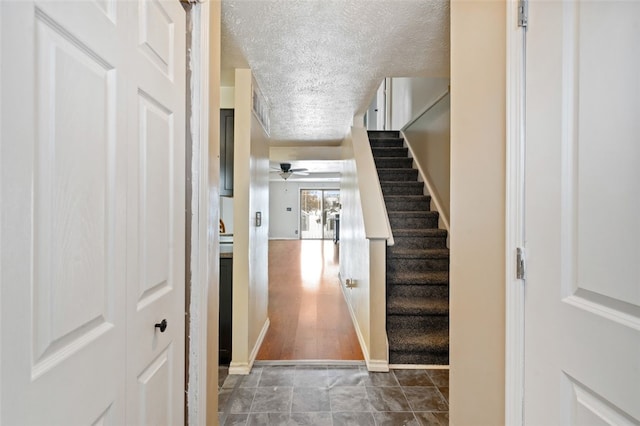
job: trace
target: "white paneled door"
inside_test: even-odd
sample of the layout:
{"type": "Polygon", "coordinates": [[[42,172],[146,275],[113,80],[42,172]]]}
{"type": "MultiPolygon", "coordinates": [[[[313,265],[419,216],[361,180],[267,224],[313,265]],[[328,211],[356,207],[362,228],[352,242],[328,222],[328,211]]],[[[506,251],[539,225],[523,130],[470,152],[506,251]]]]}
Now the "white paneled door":
{"type": "Polygon", "coordinates": [[[1,15],[1,131],[0,170],[1,209],[0,424],[48,424],[178,424],[183,422],[184,356],[184,207],[185,15],[177,0],[95,1],[3,1],[1,15]],[[164,332],[154,326],[164,319],[168,325],[164,332]]]}
{"type": "Polygon", "coordinates": [[[531,1],[527,40],[526,227],[528,262],[525,308],[525,395],[524,416],[526,425],[640,425],[640,219],[640,142],[640,54],[640,1],[599,1],[531,1]]]}

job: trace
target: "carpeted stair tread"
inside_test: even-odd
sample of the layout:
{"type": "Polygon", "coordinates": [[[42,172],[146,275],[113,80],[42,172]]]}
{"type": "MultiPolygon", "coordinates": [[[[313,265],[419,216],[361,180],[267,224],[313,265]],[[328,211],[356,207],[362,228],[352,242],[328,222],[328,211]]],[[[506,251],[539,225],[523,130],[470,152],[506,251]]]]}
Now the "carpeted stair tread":
{"type": "Polygon", "coordinates": [[[385,169],[394,168],[413,169],[413,159],[408,157],[374,157],[374,162],[378,168],[385,169]]]}
{"type": "Polygon", "coordinates": [[[390,246],[388,249],[388,257],[394,258],[427,259],[425,258],[438,259],[445,259],[449,257],[449,249],[421,249],[405,248],[390,246]]]}
{"type": "Polygon", "coordinates": [[[394,212],[389,212],[389,217],[428,217],[437,216],[439,215],[437,211],[392,211],[394,212]]]}
{"type": "Polygon", "coordinates": [[[425,228],[423,229],[393,229],[392,231],[394,237],[398,236],[399,237],[447,237],[447,231],[443,229],[435,228],[425,228]]]}
{"type": "Polygon", "coordinates": [[[392,229],[433,229],[438,227],[439,214],[435,211],[425,210],[416,210],[412,211],[400,210],[395,211],[393,210],[387,210],[388,216],[392,229]]]}
{"type": "Polygon", "coordinates": [[[396,130],[371,130],[367,132],[368,134],[369,139],[394,138],[400,138],[400,132],[396,130]]]}
{"type": "Polygon", "coordinates": [[[387,277],[387,283],[393,285],[448,285],[449,275],[449,271],[428,271],[424,272],[408,271],[397,271],[387,277]]]}
{"type": "Polygon", "coordinates": [[[385,201],[390,202],[396,201],[415,200],[427,200],[431,198],[429,195],[385,195],[384,197],[385,201]]]}
{"type": "Polygon", "coordinates": [[[417,333],[407,330],[396,330],[388,335],[389,345],[394,351],[403,352],[409,351],[414,352],[443,353],[448,352],[449,342],[449,333],[447,329],[437,329],[435,330],[425,330],[424,333],[417,333]]]}
{"type": "Polygon", "coordinates": [[[435,298],[414,298],[397,296],[399,297],[389,297],[387,301],[387,313],[390,315],[436,315],[441,316],[448,315],[449,309],[449,305],[448,300],[435,298]]]}
{"type": "Polygon", "coordinates": [[[374,158],[396,158],[400,157],[400,158],[408,156],[408,148],[404,147],[372,147],[372,153],[374,158]]]}
{"type": "Polygon", "coordinates": [[[378,176],[380,181],[391,182],[398,182],[417,181],[418,171],[419,170],[411,168],[377,168],[378,176]]]}

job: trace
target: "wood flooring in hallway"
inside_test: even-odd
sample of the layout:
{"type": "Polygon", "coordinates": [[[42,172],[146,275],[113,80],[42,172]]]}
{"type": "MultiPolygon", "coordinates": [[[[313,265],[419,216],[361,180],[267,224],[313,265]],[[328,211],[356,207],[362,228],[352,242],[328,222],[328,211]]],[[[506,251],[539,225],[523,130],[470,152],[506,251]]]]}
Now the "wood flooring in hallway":
{"type": "Polygon", "coordinates": [[[364,360],[338,278],[339,264],[339,246],[328,240],[272,240],[269,244],[269,310],[270,326],[257,356],[257,360],[364,360]]]}

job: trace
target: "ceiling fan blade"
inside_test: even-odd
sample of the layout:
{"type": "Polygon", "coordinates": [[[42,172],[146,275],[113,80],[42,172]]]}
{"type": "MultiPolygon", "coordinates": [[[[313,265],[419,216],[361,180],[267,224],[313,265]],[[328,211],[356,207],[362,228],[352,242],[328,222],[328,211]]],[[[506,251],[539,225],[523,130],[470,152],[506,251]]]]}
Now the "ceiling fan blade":
{"type": "Polygon", "coordinates": [[[294,169],[290,169],[291,172],[306,172],[309,170],[306,168],[298,168],[294,169]]]}

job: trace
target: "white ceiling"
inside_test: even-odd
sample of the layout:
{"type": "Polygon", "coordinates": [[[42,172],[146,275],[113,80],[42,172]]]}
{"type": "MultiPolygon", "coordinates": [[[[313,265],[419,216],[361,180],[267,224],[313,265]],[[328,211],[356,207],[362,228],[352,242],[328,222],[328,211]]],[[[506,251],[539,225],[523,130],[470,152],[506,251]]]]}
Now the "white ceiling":
{"type": "Polygon", "coordinates": [[[376,89],[384,77],[449,77],[449,1],[443,0],[222,0],[222,57],[223,79],[235,68],[250,67],[270,107],[271,145],[306,144],[315,145],[339,143],[347,132],[355,115],[364,113],[376,89]]]}

